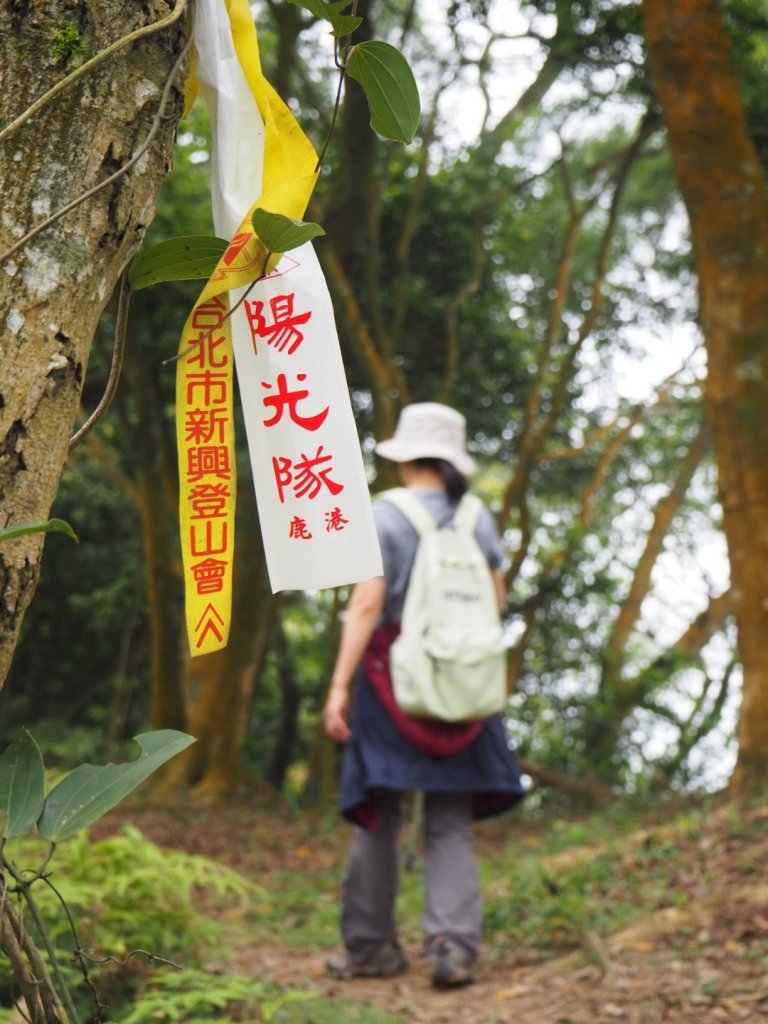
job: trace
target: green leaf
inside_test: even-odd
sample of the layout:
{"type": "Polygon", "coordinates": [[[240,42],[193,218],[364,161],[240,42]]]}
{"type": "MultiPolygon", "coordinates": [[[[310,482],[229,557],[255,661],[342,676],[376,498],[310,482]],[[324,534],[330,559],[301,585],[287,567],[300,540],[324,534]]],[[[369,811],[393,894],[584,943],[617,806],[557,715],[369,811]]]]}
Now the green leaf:
{"type": "Polygon", "coordinates": [[[365,93],[371,115],[370,123],[373,130],[384,138],[405,143],[410,142],[418,127],[420,116],[420,103],[417,86],[409,65],[401,53],[389,44],[375,40],[361,43],[352,49],[346,68],[347,74],[361,85],[365,93]]]}
{"type": "Polygon", "coordinates": [[[281,214],[277,214],[258,208],[251,217],[256,233],[270,253],[284,253],[300,246],[313,238],[326,234],[321,226],[313,222],[296,221],[281,214]]]}
{"type": "Polygon", "coordinates": [[[40,815],[44,802],[44,767],[42,757],[36,742],[27,730],[23,730],[21,736],[11,744],[0,759],[0,812],[5,815],[5,824],[2,836],[7,839],[20,836],[30,830],[40,815]]]}
{"type": "Polygon", "coordinates": [[[352,0],[340,0],[326,3],[325,0],[289,0],[287,1],[303,8],[316,17],[328,21],[331,25],[333,30],[332,34],[337,38],[349,35],[362,23],[362,17],[354,15],[344,15],[340,13],[351,4],[352,0]]]}
{"type": "Polygon", "coordinates": [[[143,751],[137,761],[116,765],[96,766],[89,764],[81,765],[57,785],[49,794],[38,822],[38,830],[42,836],[54,843],[70,837],[91,824],[114,807],[165,762],[195,741],[192,736],[173,730],[161,730],[134,737],[143,751]]]}
{"type": "Polygon", "coordinates": [[[55,532],[64,533],[78,543],[78,538],[69,524],[63,520],[54,518],[45,522],[20,524],[0,529],[0,542],[35,533],[48,533],[55,532]]]}
{"type": "Polygon", "coordinates": [[[164,282],[182,280],[200,280],[209,278],[229,245],[229,241],[213,236],[185,236],[163,241],[140,253],[134,261],[129,271],[129,283],[132,290],[136,291],[164,282]]]}

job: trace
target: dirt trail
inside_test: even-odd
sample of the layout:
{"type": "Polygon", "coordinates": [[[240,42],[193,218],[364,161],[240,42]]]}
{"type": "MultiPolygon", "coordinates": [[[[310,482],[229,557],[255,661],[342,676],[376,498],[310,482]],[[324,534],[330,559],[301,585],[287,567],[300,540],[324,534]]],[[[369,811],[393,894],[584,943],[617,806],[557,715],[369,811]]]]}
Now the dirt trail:
{"type": "MultiPolygon", "coordinates": [[[[283,949],[275,942],[238,949],[236,969],[286,987],[316,990],[328,997],[370,1004],[402,1017],[407,1024],[649,1024],[731,1024],[768,1021],[768,833],[764,827],[742,828],[737,842],[730,836],[727,811],[712,814],[705,839],[707,854],[702,872],[681,907],[668,907],[612,936],[583,935],[583,949],[556,960],[531,964],[530,951],[498,961],[489,949],[478,967],[476,984],[456,991],[436,992],[430,987],[428,967],[418,947],[405,948],[411,970],[396,979],[335,982],[324,974],[324,953],[311,954],[283,949]]],[[[127,818],[157,843],[216,858],[268,886],[270,873],[288,869],[307,870],[307,843],[311,843],[311,863],[341,870],[345,836],[324,835],[288,817],[231,805],[224,809],[132,808],[112,817],[105,828],[111,831],[127,818]]],[[[752,823],[765,822],[768,810],[753,812],[752,823]]]]}
{"type": "Polygon", "coordinates": [[[249,951],[240,962],[243,969],[287,987],[315,989],[325,995],[363,1002],[402,1016],[410,1024],[605,1024],[654,1024],[660,1022],[703,1024],[767,1021],[768,1017],[768,971],[765,954],[768,925],[764,890],[754,898],[742,893],[734,902],[727,898],[693,918],[682,913],[674,923],[669,919],[628,931],[600,944],[600,967],[583,954],[574,954],[538,967],[523,967],[510,963],[480,963],[476,984],[453,992],[434,992],[429,985],[428,970],[417,949],[407,950],[412,969],[400,978],[384,981],[333,982],[324,977],[323,958],[260,948],[249,951]]]}

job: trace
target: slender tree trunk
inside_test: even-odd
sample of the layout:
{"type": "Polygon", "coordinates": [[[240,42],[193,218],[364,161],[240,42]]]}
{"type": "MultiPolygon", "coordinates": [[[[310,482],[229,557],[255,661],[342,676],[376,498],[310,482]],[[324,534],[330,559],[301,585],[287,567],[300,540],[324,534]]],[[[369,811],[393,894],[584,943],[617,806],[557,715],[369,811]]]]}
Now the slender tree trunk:
{"type": "Polygon", "coordinates": [[[266,567],[253,487],[249,477],[242,480],[243,495],[239,503],[240,561],[236,563],[233,596],[237,612],[221,672],[211,675],[202,689],[200,704],[188,712],[193,726],[196,719],[211,723],[208,744],[208,755],[203,775],[197,787],[198,793],[213,796],[233,790],[241,778],[241,757],[251,705],[262,671],[281,598],[271,593],[266,567]]]}
{"type": "Polygon", "coordinates": [[[689,214],[699,281],[701,320],[709,363],[705,402],[715,445],[724,528],[731,562],[732,592],[743,671],[743,700],[739,723],[739,756],[732,786],[741,796],[756,790],[768,782],[768,646],[765,637],[768,614],[768,315],[768,189],[748,127],[734,71],[732,46],[716,0],[643,0],[646,33],[656,93],[664,110],[674,168],[689,214]]]}
{"type": "MultiPolygon", "coordinates": [[[[183,19],[122,49],[87,73],[0,142],[0,181],[3,199],[0,239],[0,526],[46,519],[57,490],[77,410],[95,328],[117,280],[153,216],[155,197],[168,169],[175,125],[180,113],[183,71],[177,74],[156,133],[144,156],[124,175],[9,255],[9,251],[36,225],[125,166],[149,135],[169,77],[184,44],[185,24],[183,19]]],[[[45,0],[0,4],[0,125],[8,126],[33,102],[80,64],[126,34],[168,16],[171,6],[163,0],[147,4],[127,4],[119,0],[45,0]]],[[[0,685],[5,680],[24,613],[36,587],[43,544],[38,535],[4,544],[0,550],[0,685]]]]}
{"type": "Polygon", "coordinates": [[[124,401],[120,401],[121,425],[127,441],[141,516],[149,625],[151,688],[148,720],[152,728],[186,729],[183,683],[183,589],[178,534],[178,490],[175,442],[170,434],[165,397],[160,386],[157,353],[144,345],[139,337],[131,336],[124,367],[124,401]]]}
{"type": "MultiPolygon", "coordinates": [[[[334,803],[338,786],[339,756],[338,745],[325,732],[320,715],[311,740],[308,758],[309,773],[302,799],[309,805],[315,805],[329,809],[334,803]]],[[[329,679],[334,662],[341,632],[341,614],[343,608],[339,591],[335,590],[333,598],[333,603],[326,629],[327,644],[326,648],[327,660],[323,674],[324,679],[329,679]]]]}
{"type": "Polygon", "coordinates": [[[270,593],[254,493],[250,479],[244,475],[238,492],[237,535],[233,597],[233,614],[228,647],[212,654],[187,660],[183,683],[186,706],[186,728],[198,741],[170,762],[162,776],[161,788],[170,793],[193,785],[199,797],[212,798],[234,789],[240,779],[240,760],[250,708],[273,630],[274,618],[280,599],[270,593]]]}
{"type": "Polygon", "coordinates": [[[274,647],[277,659],[281,700],[280,716],[269,766],[266,773],[266,781],[279,793],[283,788],[287,772],[293,759],[299,730],[299,714],[301,707],[301,691],[297,681],[289,644],[281,623],[277,623],[276,635],[274,647]]]}

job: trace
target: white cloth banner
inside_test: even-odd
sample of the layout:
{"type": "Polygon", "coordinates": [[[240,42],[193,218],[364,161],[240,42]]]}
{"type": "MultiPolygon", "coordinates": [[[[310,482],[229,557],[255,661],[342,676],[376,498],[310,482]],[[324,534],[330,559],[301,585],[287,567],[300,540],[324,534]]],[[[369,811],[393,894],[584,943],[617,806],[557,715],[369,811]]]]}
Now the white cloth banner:
{"type": "MultiPolygon", "coordinates": [[[[289,589],[318,589],[357,582],[382,574],[382,564],[362,457],[341,357],[330,296],[312,244],[284,254],[274,272],[255,286],[232,316],[233,348],[268,569],[273,592],[289,589]]],[[[212,199],[216,234],[232,239],[262,189],[265,126],[238,60],[223,0],[197,0],[195,22],[198,80],[210,109],[213,137],[212,199]]],[[[231,295],[233,306],[242,297],[242,291],[231,295]]]]}

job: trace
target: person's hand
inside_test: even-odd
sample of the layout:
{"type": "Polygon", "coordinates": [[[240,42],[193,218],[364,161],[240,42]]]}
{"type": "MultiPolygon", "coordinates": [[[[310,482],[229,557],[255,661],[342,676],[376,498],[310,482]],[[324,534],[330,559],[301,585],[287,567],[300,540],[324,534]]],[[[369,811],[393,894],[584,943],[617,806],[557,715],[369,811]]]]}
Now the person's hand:
{"type": "Polygon", "coordinates": [[[323,709],[323,721],[326,734],[340,743],[346,743],[352,734],[347,723],[347,717],[349,702],[349,693],[347,688],[332,685],[323,709]]]}

